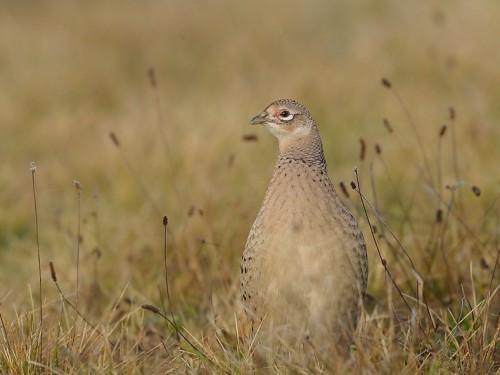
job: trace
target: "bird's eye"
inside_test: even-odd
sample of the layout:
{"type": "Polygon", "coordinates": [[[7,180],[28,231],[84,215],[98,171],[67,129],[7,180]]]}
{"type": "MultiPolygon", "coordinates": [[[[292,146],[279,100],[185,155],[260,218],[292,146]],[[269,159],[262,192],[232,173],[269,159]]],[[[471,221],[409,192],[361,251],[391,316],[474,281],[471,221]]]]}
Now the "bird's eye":
{"type": "Polygon", "coordinates": [[[279,113],[279,118],[282,120],[286,121],[290,121],[293,117],[295,115],[291,114],[288,110],[281,110],[279,113]]]}

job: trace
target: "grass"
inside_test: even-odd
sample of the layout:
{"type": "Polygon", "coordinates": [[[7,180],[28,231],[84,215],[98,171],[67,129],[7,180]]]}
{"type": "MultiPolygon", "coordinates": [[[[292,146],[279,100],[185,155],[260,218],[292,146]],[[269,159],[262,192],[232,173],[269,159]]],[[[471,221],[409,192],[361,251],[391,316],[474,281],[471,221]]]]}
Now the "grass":
{"type": "Polygon", "coordinates": [[[402,5],[394,1],[347,3],[254,2],[246,4],[217,0],[206,6],[181,2],[33,3],[5,2],[0,13],[0,98],[2,139],[0,161],[0,373],[131,373],[335,373],[496,374],[500,369],[499,226],[498,129],[500,88],[497,14],[500,8],[493,0],[481,3],[423,2],[402,5]],[[337,358],[319,358],[306,363],[280,358],[271,364],[258,356],[239,301],[239,261],[249,229],[259,207],[272,171],[277,147],[271,135],[245,124],[272,100],[292,96],[308,106],[319,124],[330,169],[330,177],[360,222],[368,244],[370,270],[367,299],[350,362],[337,358]],[[36,172],[28,167],[35,160],[36,172]]]}

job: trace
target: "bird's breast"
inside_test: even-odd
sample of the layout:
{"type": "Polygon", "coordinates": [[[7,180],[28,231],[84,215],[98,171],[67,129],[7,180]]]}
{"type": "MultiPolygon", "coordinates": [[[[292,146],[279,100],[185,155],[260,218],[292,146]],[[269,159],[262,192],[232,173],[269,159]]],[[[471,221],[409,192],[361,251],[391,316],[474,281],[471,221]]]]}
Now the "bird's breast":
{"type": "Polygon", "coordinates": [[[328,177],[326,169],[295,160],[277,165],[269,186],[262,206],[255,223],[258,226],[263,225],[269,231],[281,235],[286,234],[293,235],[297,241],[307,233],[313,231],[317,234],[332,230],[333,223],[339,221],[343,213],[343,208],[328,177]]]}

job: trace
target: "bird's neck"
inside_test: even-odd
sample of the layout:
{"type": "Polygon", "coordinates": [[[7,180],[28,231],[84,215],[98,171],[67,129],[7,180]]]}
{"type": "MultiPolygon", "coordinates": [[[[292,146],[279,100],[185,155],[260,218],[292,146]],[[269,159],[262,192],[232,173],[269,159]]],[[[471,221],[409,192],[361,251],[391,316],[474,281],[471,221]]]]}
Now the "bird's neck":
{"type": "Polygon", "coordinates": [[[317,128],[313,127],[308,135],[304,137],[280,140],[279,145],[279,152],[278,163],[288,160],[300,160],[308,164],[319,166],[326,168],[326,161],[325,161],[322,143],[317,128]]]}

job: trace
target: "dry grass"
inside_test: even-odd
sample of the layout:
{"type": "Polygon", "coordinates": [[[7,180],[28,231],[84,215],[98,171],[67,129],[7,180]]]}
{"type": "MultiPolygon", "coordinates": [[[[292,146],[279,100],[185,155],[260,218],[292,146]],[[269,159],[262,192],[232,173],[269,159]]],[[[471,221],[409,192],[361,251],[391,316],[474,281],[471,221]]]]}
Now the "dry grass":
{"type": "Polygon", "coordinates": [[[0,14],[0,124],[2,131],[0,180],[0,373],[150,373],[314,373],[495,374],[500,368],[499,186],[498,165],[500,63],[498,2],[366,2],[259,2],[244,3],[216,0],[204,5],[185,2],[3,2],[0,14]],[[268,103],[280,97],[294,97],[308,106],[318,121],[333,182],[345,181],[349,198],[345,198],[362,224],[369,248],[370,272],[367,301],[351,360],[320,358],[304,363],[279,357],[272,364],[255,355],[255,343],[247,333],[239,300],[239,258],[271,173],[277,148],[271,136],[245,124],[268,103]],[[361,191],[348,187],[356,164],[361,191]],[[29,161],[36,161],[36,173],[30,173],[29,161]],[[359,192],[366,198],[364,211],[359,192]],[[392,87],[380,82],[386,76],[392,87]],[[35,223],[34,194],[38,208],[35,223]]]}

